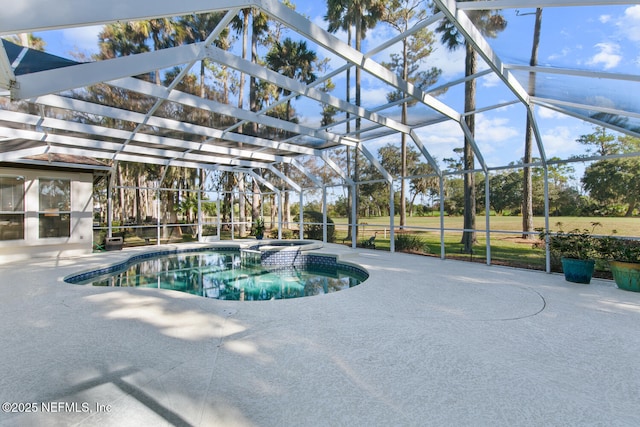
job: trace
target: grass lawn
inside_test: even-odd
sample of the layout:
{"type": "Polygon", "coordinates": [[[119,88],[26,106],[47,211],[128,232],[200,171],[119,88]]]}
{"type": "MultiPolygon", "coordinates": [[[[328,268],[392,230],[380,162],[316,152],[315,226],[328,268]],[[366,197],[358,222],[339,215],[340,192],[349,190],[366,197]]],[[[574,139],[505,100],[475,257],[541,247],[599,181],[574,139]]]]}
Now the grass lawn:
{"type": "MultiPolygon", "coordinates": [[[[557,223],[561,223],[564,231],[576,229],[592,228],[592,223],[597,222],[602,225],[595,228],[594,234],[611,235],[615,229],[619,236],[640,237],[640,218],[636,217],[627,218],[623,217],[549,217],[549,224],[552,231],[558,231],[557,223]]],[[[522,216],[490,216],[490,229],[494,231],[512,231],[519,233],[522,227],[522,216]]],[[[440,217],[409,217],[406,222],[408,227],[440,228],[440,217]]],[[[360,223],[365,225],[363,230],[388,230],[390,218],[386,217],[379,217],[361,218],[360,223]]],[[[446,216],[444,220],[445,229],[461,229],[463,225],[463,216],[446,216]]],[[[485,229],[485,216],[477,215],[476,220],[476,229],[485,229]]],[[[544,217],[534,217],[534,227],[545,227],[544,217]]],[[[332,218],[337,225],[347,225],[347,218],[332,218]]],[[[397,229],[399,222],[399,218],[397,215],[394,221],[397,229]]]]}
{"type": "MultiPolygon", "coordinates": [[[[537,234],[530,240],[521,239],[522,218],[515,216],[490,216],[490,239],[491,263],[534,269],[545,269],[545,251],[539,244],[537,234]]],[[[591,217],[553,217],[549,219],[550,230],[555,231],[562,230],[566,232],[576,229],[594,229],[593,234],[604,236],[614,234],[629,237],[640,237],[640,218],[606,217],[599,218],[591,217]],[[593,222],[601,224],[594,228],[593,222]]],[[[472,254],[463,254],[460,242],[463,232],[455,230],[463,228],[463,216],[452,217],[446,216],[444,220],[444,250],[447,258],[486,262],[487,258],[487,233],[483,231],[486,225],[485,216],[476,216],[477,241],[472,254]]],[[[420,241],[421,249],[412,252],[439,257],[441,252],[440,216],[429,217],[409,217],[403,230],[399,230],[399,217],[395,217],[394,222],[396,233],[402,233],[417,237],[420,241]]],[[[358,246],[375,235],[375,245],[377,250],[390,251],[389,217],[359,218],[358,246]]],[[[350,241],[346,241],[348,218],[332,218],[336,227],[336,242],[350,245],[350,241]]],[[[150,244],[133,233],[128,233],[126,241],[127,246],[150,244]]],[[[533,227],[544,228],[544,217],[535,217],[533,227]]],[[[190,235],[176,236],[173,241],[189,241],[195,238],[190,235]]],[[[607,270],[606,263],[598,263],[595,267],[600,270],[607,270]]],[[[556,260],[552,260],[552,270],[559,271],[556,260]]],[[[230,239],[230,232],[223,232],[222,240],[230,239]]],[[[295,230],[293,239],[298,237],[295,230]]]]}
{"type": "MultiPolygon", "coordinates": [[[[525,240],[521,238],[522,217],[512,216],[490,216],[491,263],[536,269],[545,269],[545,253],[543,248],[534,244],[539,241],[535,235],[534,240],[525,240]]],[[[555,231],[561,229],[567,231],[586,228],[592,230],[594,221],[600,223],[594,230],[594,234],[603,235],[613,234],[615,230],[619,236],[640,237],[640,218],[630,218],[610,217],[602,218],[580,217],[553,217],[549,219],[550,230],[555,231]]],[[[487,256],[486,240],[487,236],[484,231],[478,231],[477,236],[478,242],[472,255],[461,253],[462,246],[460,242],[462,233],[452,229],[461,229],[463,225],[463,217],[444,217],[445,234],[444,247],[447,258],[463,259],[486,262],[487,256]]],[[[440,217],[412,217],[407,220],[406,232],[419,236],[428,248],[430,254],[437,256],[441,255],[440,236],[440,217]]],[[[374,218],[361,218],[358,242],[362,242],[375,234],[376,249],[390,250],[389,227],[389,217],[376,217],[374,218]]],[[[336,225],[336,242],[341,243],[347,234],[347,218],[333,218],[336,225]]],[[[476,229],[484,229],[486,224],[484,216],[476,216],[476,229]]],[[[544,227],[544,217],[535,217],[533,227],[544,227]]],[[[399,216],[394,219],[396,231],[398,230],[399,216]]]]}

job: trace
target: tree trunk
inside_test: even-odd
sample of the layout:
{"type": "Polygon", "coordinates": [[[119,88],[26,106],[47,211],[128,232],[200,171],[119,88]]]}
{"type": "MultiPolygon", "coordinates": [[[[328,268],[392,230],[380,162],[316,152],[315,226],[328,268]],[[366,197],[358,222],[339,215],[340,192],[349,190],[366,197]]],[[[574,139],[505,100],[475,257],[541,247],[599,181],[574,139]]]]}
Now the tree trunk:
{"type": "MultiPolygon", "coordinates": [[[[464,229],[469,231],[464,231],[462,237],[463,251],[466,253],[472,253],[474,243],[476,243],[475,221],[476,215],[475,184],[475,178],[473,170],[475,167],[474,154],[471,142],[465,134],[464,153],[464,188],[464,229]]],[[[471,76],[476,73],[477,65],[477,59],[475,51],[468,42],[465,46],[466,50],[465,63],[465,76],[471,76]]],[[[467,112],[475,110],[475,91],[476,83],[474,78],[465,83],[465,112],[467,112]]],[[[475,115],[466,115],[465,120],[470,132],[472,138],[475,134],[475,115]]]]}
{"type": "MultiPolygon", "coordinates": [[[[354,149],[354,182],[356,183],[355,187],[354,202],[356,215],[355,228],[357,231],[359,202],[359,187],[357,184],[359,180],[359,151],[361,122],[361,118],[357,115],[355,122],[356,139],[358,140],[358,145],[354,149]]],[[[355,103],[357,107],[361,106],[361,71],[360,67],[355,67],[355,103]]],[[[359,19],[356,19],[355,34],[355,49],[360,52],[361,50],[361,41],[362,37],[361,35],[362,17],[363,13],[361,13],[359,19]]]]}
{"type": "Polygon", "coordinates": [[[417,197],[418,193],[417,191],[416,191],[411,198],[409,205],[409,216],[412,217],[413,217],[413,209],[416,197],[417,197]]]}
{"type": "MultiPolygon", "coordinates": [[[[405,178],[407,175],[407,157],[406,134],[402,132],[401,137],[401,178],[400,201],[400,226],[402,227],[406,225],[406,182],[405,178]]],[[[407,39],[403,39],[403,79],[408,82],[408,52],[407,39]]],[[[402,124],[407,124],[408,106],[406,102],[401,105],[402,113],[402,124]]]]}
{"type": "Polygon", "coordinates": [[[246,233],[246,213],[245,190],[245,173],[238,173],[237,177],[238,181],[238,189],[239,197],[238,201],[239,205],[239,219],[238,217],[239,225],[239,233],[240,237],[244,237],[246,233]]]}
{"type": "Polygon", "coordinates": [[[126,218],[126,204],[125,191],[123,187],[124,183],[124,179],[123,174],[122,167],[119,162],[117,165],[117,180],[119,199],[120,207],[119,205],[120,217],[120,225],[123,225],[126,218]]]}
{"type": "MultiPolygon", "coordinates": [[[[260,217],[260,189],[257,181],[253,178],[253,186],[251,206],[252,223],[255,223],[260,217]]],[[[255,112],[258,110],[257,99],[257,84],[255,76],[251,76],[250,80],[249,103],[250,111],[255,112]]],[[[251,63],[258,63],[257,44],[258,46],[258,33],[254,25],[252,28],[251,43],[251,63]]],[[[256,122],[252,122],[249,132],[251,136],[257,136],[258,132],[258,126],[256,122]]],[[[255,21],[255,12],[254,14],[254,23],[255,21]]]]}
{"type": "MultiPolygon", "coordinates": [[[[291,220],[290,197],[290,191],[285,191],[284,196],[283,205],[284,221],[287,225],[286,224],[286,228],[290,228],[292,224],[291,225],[291,220]]],[[[289,174],[289,164],[284,164],[284,173],[287,177],[289,174]]]]}
{"type": "MultiPolygon", "coordinates": [[[[531,168],[527,165],[531,163],[532,159],[533,133],[533,129],[529,113],[528,112],[526,124],[525,149],[523,161],[525,165],[524,170],[522,215],[523,221],[522,223],[523,229],[522,239],[536,239],[535,235],[526,233],[532,232],[534,229],[533,219],[532,174],[531,168]]],[[[530,62],[530,66],[537,66],[537,60],[541,26],[542,14],[542,8],[536,9],[536,18],[535,22],[533,43],[530,62]]],[[[528,92],[530,96],[535,95],[535,73],[530,73],[528,92]]]]}
{"type": "MultiPolygon", "coordinates": [[[[352,186],[347,186],[347,213],[348,223],[351,223],[351,214],[352,192],[352,186]]],[[[351,74],[351,68],[348,68],[346,72],[346,102],[350,104],[350,92],[351,82],[350,78],[351,74]]],[[[347,176],[351,177],[351,160],[350,147],[346,145],[346,158],[347,176]]],[[[347,121],[346,124],[346,133],[350,135],[351,128],[350,115],[347,111],[346,116],[347,121]]],[[[347,229],[347,240],[352,240],[352,227],[348,226],[347,229]]],[[[348,33],[348,45],[351,46],[351,26],[349,26],[348,33]]]]}
{"type": "Polygon", "coordinates": [[[632,217],[633,215],[633,213],[637,204],[637,201],[635,197],[634,197],[629,200],[629,206],[625,214],[625,217],[632,217]]]}
{"type": "Polygon", "coordinates": [[[278,227],[280,226],[276,223],[277,221],[277,207],[278,209],[277,203],[276,196],[275,194],[271,194],[271,206],[270,215],[271,223],[271,227],[272,229],[274,224],[278,227]]]}
{"type": "MultiPolygon", "coordinates": [[[[406,180],[405,178],[407,174],[407,158],[406,135],[405,133],[401,133],[401,178],[400,201],[400,226],[402,227],[406,225],[406,180]]],[[[407,105],[406,103],[402,105],[402,121],[405,125],[406,123],[407,105]]]]}

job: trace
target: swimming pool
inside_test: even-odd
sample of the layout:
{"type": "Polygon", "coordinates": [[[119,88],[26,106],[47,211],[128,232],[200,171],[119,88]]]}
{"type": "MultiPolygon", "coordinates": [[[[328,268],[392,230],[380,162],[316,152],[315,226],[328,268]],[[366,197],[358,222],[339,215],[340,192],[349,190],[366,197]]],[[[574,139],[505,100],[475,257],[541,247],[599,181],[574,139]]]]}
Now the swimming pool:
{"type": "Polygon", "coordinates": [[[336,256],[326,255],[297,255],[295,264],[289,263],[275,266],[272,255],[265,258],[268,262],[262,263],[259,258],[249,257],[240,249],[227,249],[209,250],[138,256],[132,258],[126,262],[109,268],[67,277],[66,282],[77,284],[87,284],[95,286],[137,287],[169,289],[221,300],[267,300],[296,298],[331,293],[357,286],[368,277],[367,271],[353,265],[337,262],[336,256]]]}

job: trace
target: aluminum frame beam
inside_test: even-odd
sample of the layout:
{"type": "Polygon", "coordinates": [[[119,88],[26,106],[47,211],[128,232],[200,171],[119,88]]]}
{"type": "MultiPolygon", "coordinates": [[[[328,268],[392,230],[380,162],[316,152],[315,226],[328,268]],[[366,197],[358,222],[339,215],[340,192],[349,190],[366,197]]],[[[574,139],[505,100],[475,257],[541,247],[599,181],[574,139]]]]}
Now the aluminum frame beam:
{"type": "Polygon", "coordinates": [[[502,62],[495,53],[486,40],[465,13],[458,9],[458,3],[454,0],[433,0],[440,10],[442,10],[449,21],[452,22],[464,37],[467,43],[471,43],[475,50],[503,82],[525,105],[529,105],[529,95],[511,73],[503,66],[502,62]]]}
{"type": "Polygon", "coordinates": [[[269,81],[277,86],[287,90],[334,107],[349,113],[353,116],[363,118],[372,122],[384,125],[392,129],[405,133],[409,133],[411,128],[387,117],[381,116],[364,108],[342,100],[325,92],[315,89],[296,80],[289,78],[269,69],[238,57],[228,52],[213,46],[210,46],[209,51],[208,58],[228,66],[262,80],[269,81]]]}
{"type": "MultiPolygon", "coordinates": [[[[189,133],[209,138],[220,139],[272,149],[280,149],[301,154],[317,155],[319,151],[298,145],[268,140],[235,133],[226,133],[221,130],[154,116],[147,121],[147,125],[165,129],[189,133]]],[[[145,114],[129,111],[56,95],[46,95],[32,100],[36,104],[107,117],[119,120],[141,123],[145,119],[145,114]]]]}
{"type": "Polygon", "coordinates": [[[462,2],[458,2],[458,9],[463,10],[487,10],[510,9],[521,8],[526,9],[539,8],[562,7],[587,6],[604,6],[619,5],[640,4],[640,0],[535,0],[531,1],[523,0],[483,0],[485,1],[462,2]]]}
{"type": "MultiPolygon", "coordinates": [[[[294,161],[288,157],[262,153],[257,151],[226,147],[165,137],[144,133],[137,133],[129,141],[161,146],[171,149],[204,151],[216,155],[234,156],[242,158],[250,158],[267,162],[278,162],[289,163],[294,161]]],[[[43,119],[39,116],[30,115],[25,113],[13,112],[5,110],[0,110],[0,120],[23,124],[61,131],[70,131],[89,135],[119,139],[126,142],[131,135],[130,131],[123,130],[94,125],[68,121],[46,117],[43,119]]]]}
{"type": "Polygon", "coordinates": [[[396,74],[369,58],[363,53],[358,51],[281,3],[275,0],[263,0],[261,9],[273,19],[284,24],[328,51],[369,73],[395,88],[409,95],[453,120],[460,121],[460,115],[452,108],[397,76],[396,74]]]}
{"type": "Polygon", "coordinates": [[[144,53],[101,61],[91,62],[16,76],[17,85],[11,90],[13,99],[27,99],[47,94],[56,93],[88,86],[134,75],[139,75],[184,64],[203,57],[204,51],[200,44],[191,44],[144,53]]]}
{"type": "Polygon", "coordinates": [[[172,160],[192,161],[198,164],[224,164],[234,166],[257,168],[267,168],[272,164],[254,161],[240,160],[217,156],[210,154],[198,154],[173,150],[169,148],[153,148],[130,144],[125,146],[123,150],[118,151],[123,147],[122,143],[111,142],[43,132],[15,129],[5,129],[2,133],[6,136],[45,143],[60,149],[76,147],[81,147],[88,152],[95,153],[97,157],[103,158],[108,154],[112,160],[114,154],[118,152],[117,160],[122,160],[119,153],[125,153],[130,156],[135,155],[142,159],[157,157],[172,160]]]}
{"type": "Polygon", "coordinates": [[[259,6],[259,2],[248,0],[218,0],[214,2],[203,0],[182,0],[178,2],[171,0],[154,0],[151,8],[148,2],[133,2],[129,0],[111,0],[107,2],[88,2],[84,0],[66,0],[62,2],[52,2],[48,0],[0,0],[0,8],[3,12],[0,16],[0,35],[9,35],[19,33],[27,33],[73,27],[100,25],[121,21],[147,20],[157,18],[173,16],[180,16],[239,8],[259,6]]]}

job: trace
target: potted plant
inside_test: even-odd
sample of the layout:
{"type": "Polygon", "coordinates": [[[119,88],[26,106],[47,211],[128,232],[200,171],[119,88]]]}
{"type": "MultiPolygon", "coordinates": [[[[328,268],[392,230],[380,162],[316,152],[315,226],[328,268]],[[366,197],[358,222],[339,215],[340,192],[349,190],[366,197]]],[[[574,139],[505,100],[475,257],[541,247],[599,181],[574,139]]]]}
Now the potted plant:
{"type": "Polygon", "coordinates": [[[600,239],[599,245],[602,257],[607,260],[616,284],[620,289],[637,292],[640,292],[640,241],[636,240],[631,240],[609,236],[600,239]]]}
{"type": "Polygon", "coordinates": [[[256,219],[254,226],[254,233],[255,237],[259,240],[263,239],[264,235],[265,226],[264,225],[264,221],[262,217],[260,217],[256,219]]]}
{"type": "MultiPolygon", "coordinates": [[[[565,232],[560,229],[558,232],[547,232],[543,230],[540,233],[540,238],[548,242],[550,251],[553,256],[560,258],[565,279],[570,282],[589,284],[593,275],[595,267],[595,259],[598,253],[597,240],[592,234],[593,229],[601,224],[594,222],[592,230],[586,229],[581,230],[575,229],[569,232],[565,232]]],[[[561,227],[561,222],[556,225],[561,227]]]]}

